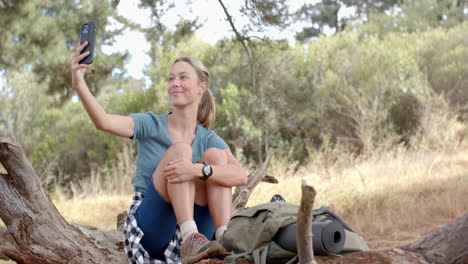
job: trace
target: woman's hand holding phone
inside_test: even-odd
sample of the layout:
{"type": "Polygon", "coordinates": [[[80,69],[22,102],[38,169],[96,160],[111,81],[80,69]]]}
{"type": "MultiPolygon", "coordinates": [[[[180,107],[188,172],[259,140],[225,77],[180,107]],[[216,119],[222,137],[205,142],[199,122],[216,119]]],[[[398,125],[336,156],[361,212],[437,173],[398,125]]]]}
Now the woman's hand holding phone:
{"type": "Polygon", "coordinates": [[[88,44],[88,42],[84,42],[84,43],[78,46],[72,56],[71,62],[72,80],[72,84],[75,88],[75,84],[80,81],[84,80],[84,76],[87,68],[88,68],[92,65],[89,64],[79,64],[79,62],[89,55],[90,51],[87,51],[82,54],[80,54],[83,49],[85,49],[88,44]]]}

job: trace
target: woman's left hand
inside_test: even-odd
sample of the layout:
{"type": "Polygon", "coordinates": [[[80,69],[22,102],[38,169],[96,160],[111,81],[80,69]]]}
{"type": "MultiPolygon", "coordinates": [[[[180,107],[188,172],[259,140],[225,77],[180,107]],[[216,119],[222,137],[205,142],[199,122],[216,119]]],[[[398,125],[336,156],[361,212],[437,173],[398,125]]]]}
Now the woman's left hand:
{"type": "Polygon", "coordinates": [[[195,165],[191,162],[187,160],[184,160],[180,159],[182,160],[178,160],[170,161],[168,164],[164,169],[164,175],[167,179],[168,183],[181,183],[183,182],[192,180],[197,177],[195,171],[195,165]]]}

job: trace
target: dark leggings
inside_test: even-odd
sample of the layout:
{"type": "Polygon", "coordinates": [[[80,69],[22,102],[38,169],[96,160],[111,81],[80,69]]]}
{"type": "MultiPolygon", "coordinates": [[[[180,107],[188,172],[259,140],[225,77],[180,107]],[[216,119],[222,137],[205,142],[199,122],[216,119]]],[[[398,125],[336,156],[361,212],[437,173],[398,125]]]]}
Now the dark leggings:
{"type": "MultiPolygon", "coordinates": [[[[170,242],[174,237],[177,227],[177,222],[175,214],[171,204],[164,200],[157,191],[152,183],[147,189],[146,193],[142,202],[135,213],[135,217],[139,228],[143,231],[144,235],[141,241],[141,245],[149,254],[151,258],[162,260],[165,260],[164,252],[170,242]]],[[[195,204],[194,207],[194,221],[196,222],[199,232],[203,234],[210,240],[214,234],[214,226],[212,218],[210,214],[208,206],[202,206],[195,204]]]]}

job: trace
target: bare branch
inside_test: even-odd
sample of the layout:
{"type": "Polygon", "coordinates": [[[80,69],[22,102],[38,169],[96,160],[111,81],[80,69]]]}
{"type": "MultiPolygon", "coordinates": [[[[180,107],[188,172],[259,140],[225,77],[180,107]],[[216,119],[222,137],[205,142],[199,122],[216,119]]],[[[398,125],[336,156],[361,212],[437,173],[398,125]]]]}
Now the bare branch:
{"type": "Polygon", "coordinates": [[[255,54],[251,46],[251,43],[248,37],[241,35],[235,26],[232,17],[228,11],[222,0],[218,0],[218,1],[222,7],[228,21],[230,25],[236,36],[236,39],[241,43],[245,50],[248,56],[249,60],[250,68],[251,72],[251,76],[252,90],[256,92],[256,83],[255,68],[254,64],[255,60],[255,54]]]}
{"type": "Polygon", "coordinates": [[[314,257],[313,249],[312,232],[312,225],[311,225],[313,218],[313,206],[316,194],[315,189],[311,186],[307,184],[305,180],[302,180],[302,195],[297,218],[297,236],[296,234],[299,263],[304,264],[316,264],[314,257]]]}
{"type": "Polygon", "coordinates": [[[235,192],[233,195],[233,206],[232,204],[233,215],[244,209],[251,194],[255,188],[262,180],[265,176],[267,167],[268,167],[273,155],[272,153],[269,153],[261,168],[253,171],[249,174],[248,178],[248,182],[246,185],[236,188],[235,192]]]}

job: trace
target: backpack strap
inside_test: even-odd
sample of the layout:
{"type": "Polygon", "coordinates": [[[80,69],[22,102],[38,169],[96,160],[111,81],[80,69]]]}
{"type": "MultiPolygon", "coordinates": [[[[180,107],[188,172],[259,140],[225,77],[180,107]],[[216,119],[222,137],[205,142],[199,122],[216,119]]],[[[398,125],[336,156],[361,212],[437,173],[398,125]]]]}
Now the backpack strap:
{"type": "Polygon", "coordinates": [[[320,209],[313,211],[313,215],[315,219],[316,216],[327,215],[331,217],[337,221],[346,229],[352,232],[354,232],[344,221],[335,214],[329,210],[328,210],[323,207],[320,208],[320,209]]]}
{"type": "Polygon", "coordinates": [[[235,254],[232,254],[228,256],[223,260],[227,261],[230,264],[235,264],[237,260],[244,259],[252,261],[253,260],[255,264],[267,264],[268,243],[267,245],[261,247],[248,252],[244,252],[235,254]]]}
{"type": "MultiPolygon", "coordinates": [[[[268,262],[268,255],[270,243],[266,245],[251,251],[236,254],[232,254],[226,257],[224,260],[230,264],[235,264],[237,260],[245,259],[251,261],[252,261],[256,264],[267,264],[268,262]]],[[[293,264],[297,263],[297,254],[290,259],[284,264],[293,264]]]]}
{"type": "Polygon", "coordinates": [[[254,262],[256,264],[267,264],[267,263],[268,245],[255,249],[253,252],[253,256],[254,262]]]}

